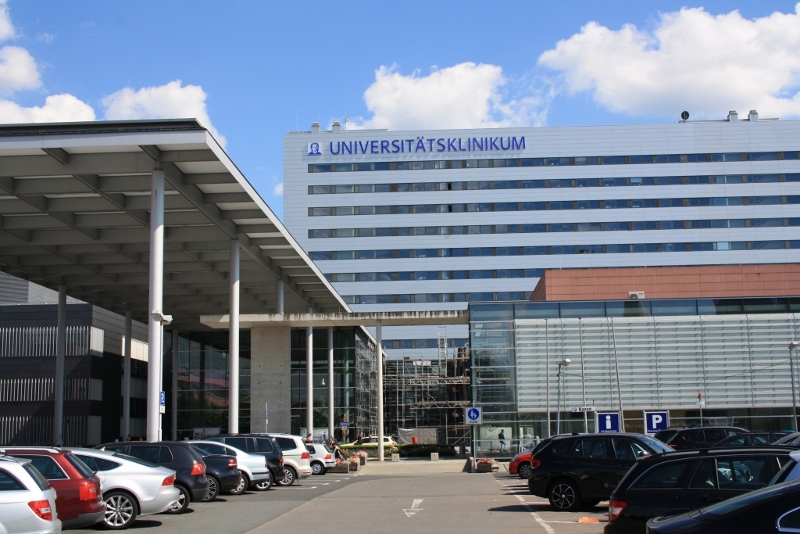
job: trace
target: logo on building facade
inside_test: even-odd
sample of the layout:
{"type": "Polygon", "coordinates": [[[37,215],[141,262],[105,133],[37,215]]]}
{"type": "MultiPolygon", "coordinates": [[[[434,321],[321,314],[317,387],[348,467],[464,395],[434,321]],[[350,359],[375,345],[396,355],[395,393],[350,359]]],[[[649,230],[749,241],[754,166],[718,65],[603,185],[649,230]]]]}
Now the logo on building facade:
{"type": "Polygon", "coordinates": [[[308,144],[308,154],[311,155],[322,155],[320,144],[317,142],[312,142],[308,144]]]}

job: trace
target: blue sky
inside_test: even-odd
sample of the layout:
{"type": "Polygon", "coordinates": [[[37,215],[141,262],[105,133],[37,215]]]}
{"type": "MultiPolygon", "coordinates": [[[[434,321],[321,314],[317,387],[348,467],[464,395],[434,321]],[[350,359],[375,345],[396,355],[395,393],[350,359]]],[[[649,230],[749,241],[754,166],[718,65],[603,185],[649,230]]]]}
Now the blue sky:
{"type": "Polygon", "coordinates": [[[444,128],[510,125],[551,126],[675,121],[683,108],[695,118],[723,118],[729,109],[758,109],[764,117],[798,118],[800,109],[800,19],[794,2],[643,2],[425,1],[384,2],[124,1],[0,0],[0,122],[197,116],[215,131],[236,163],[278,215],[282,215],[282,135],[318,120],[324,127],[347,116],[351,127],[444,128]]]}

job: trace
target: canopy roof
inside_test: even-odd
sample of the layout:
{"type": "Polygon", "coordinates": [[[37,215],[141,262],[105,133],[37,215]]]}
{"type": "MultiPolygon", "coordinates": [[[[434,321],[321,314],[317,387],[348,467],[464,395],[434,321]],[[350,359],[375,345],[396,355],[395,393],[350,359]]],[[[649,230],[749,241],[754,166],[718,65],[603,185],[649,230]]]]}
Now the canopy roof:
{"type": "Polygon", "coordinates": [[[228,275],[231,239],[238,239],[241,245],[241,314],[267,314],[277,312],[276,279],[285,281],[285,313],[305,313],[311,306],[314,311],[328,313],[351,311],[208,131],[193,119],[9,125],[0,126],[0,270],[54,289],[64,284],[69,295],[119,313],[131,311],[136,319],[147,323],[148,306],[151,172],[158,167],[165,171],[164,313],[173,315],[175,328],[200,328],[199,316],[228,313],[229,297],[228,275]]]}

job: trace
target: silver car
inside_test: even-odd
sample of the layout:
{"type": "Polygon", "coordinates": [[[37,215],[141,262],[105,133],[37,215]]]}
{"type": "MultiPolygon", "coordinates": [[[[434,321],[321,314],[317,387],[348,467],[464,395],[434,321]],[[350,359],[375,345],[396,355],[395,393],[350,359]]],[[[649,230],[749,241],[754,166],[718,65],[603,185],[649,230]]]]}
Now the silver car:
{"type": "Polygon", "coordinates": [[[263,489],[268,489],[272,484],[271,475],[267,467],[266,459],[263,455],[251,454],[226,444],[215,441],[193,440],[190,442],[195,446],[210,454],[214,454],[234,456],[237,458],[238,468],[242,475],[239,486],[235,489],[230,491],[231,494],[238,495],[256,484],[261,484],[263,489]]]}
{"type": "Polygon", "coordinates": [[[108,529],[123,529],[131,525],[136,517],[161,513],[169,509],[180,498],[180,492],[174,485],[176,471],[123,454],[96,449],[70,448],[69,450],[95,472],[102,482],[103,498],[106,504],[106,512],[102,523],[108,529]]]}
{"type": "Polygon", "coordinates": [[[336,463],[333,453],[328,447],[327,445],[318,443],[307,443],[306,447],[311,456],[310,460],[312,472],[315,475],[320,475],[325,474],[328,468],[335,467],[336,463]]]}
{"type": "Polygon", "coordinates": [[[51,534],[61,533],[62,525],[56,514],[56,492],[36,468],[32,466],[30,459],[16,458],[0,455],[0,532],[11,534],[32,534],[36,533],[51,534]]]}

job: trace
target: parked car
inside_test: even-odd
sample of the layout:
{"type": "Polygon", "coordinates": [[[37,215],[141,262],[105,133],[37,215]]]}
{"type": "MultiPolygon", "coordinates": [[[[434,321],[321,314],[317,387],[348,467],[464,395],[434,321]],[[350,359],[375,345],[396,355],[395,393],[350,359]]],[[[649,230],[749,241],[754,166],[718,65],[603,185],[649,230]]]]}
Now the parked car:
{"type": "Polygon", "coordinates": [[[240,485],[241,477],[241,473],[238,468],[238,462],[235,455],[215,454],[210,453],[202,449],[192,445],[193,450],[201,456],[206,465],[206,475],[209,480],[209,492],[203,500],[207,502],[215,499],[220,492],[227,492],[235,489],[240,485]]]}
{"type": "Polygon", "coordinates": [[[208,438],[207,441],[217,441],[234,447],[252,454],[258,454],[265,457],[271,475],[269,479],[264,481],[258,482],[252,486],[261,491],[267,490],[272,486],[273,482],[284,478],[284,457],[280,446],[275,438],[264,434],[220,434],[208,438]]]}
{"type": "Polygon", "coordinates": [[[305,445],[306,445],[302,437],[288,434],[269,434],[276,439],[283,453],[284,463],[284,476],[276,481],[279,485],[292,486],[298,478],[308,478],[312,473],[310,462],[310,455],[305,445]]]}
{"type": "Polygon", "coordinates": [[[325,474],[328,468],[335,467],[336,463],[335,459],[333,457],[333,452],[329,449],[327,445],[318,443],[307,443],[306,447],[310,455],[310,462],[313,475],[321,475],[325,474]]]}
{"type": "Polygon", "coordinates": [[[101,481],[84,463],[70,452],[59,448],[35,447],[1,447],[0,453],[30,460],[32,465],[43,475],[56,492],[56,507],[58,518],[62,523],[62,528],[79,528],[93,525],[104,518],[105,504],[103,499],[101,481]]]}
{"type": "Polygon", "coordinates": [[[531,460],[531,475],[528,481],[530,494],[548,498],[553,509],[561,511],[572,511],[582,506],[592,506],[603,500],[607,499],[617,484],[638,458],[671,451],[665,444],[647,435],[628,433],[605,433],[599,434],[568,435],[552,437],[540,449],[535,451],[531,460]]]}
{"type": "Polygon", "coordinates": [[[800,480],[796,479],[791,481],[762,488],[712,505],[698,510],[675,516],[655,518],[648,521],[646,533],[651,534],[713,534],[790,532],[797,533],[800,529],[800,480]]]}
{"type": "Polygon", "coordinates": [[[9,534],[57,534],[61,532],[62,524],[57,515],[56,508],[56,491],[33,465],[30,459],[9,457],[2,455],[0,459],[0,531],[9,534]]]}
{"type": "Polygon", "coordinates": [[[769,484],[772,485],[800,478],[800,450],[792,450],[789,454],[789,459],[782,468],[781,470],[769,484]]]}
{"type": "Polygon", "coordinates": [[[532,449],[521,452],[514,456],[509,463],[508,470],[511,475],[517,474],[520,478],[526,479],[530,476],[531,466],[532,449]]]}
{"type": "Polygon", "coordinates": [[[168,513],[183,513],[192,501],[201,501],[208,495],[210,482],[206,474],[206,465],[202,458],[188,442],[118,442],[99,445],[94,448],[121,453],[155,464],[172,469],[176,472],[175,488],[180,492],[178,499],[168,513]]]}
{"type": "Polygon", "coordinates": [[[772,445],[779,445],[800,446],[800,432],[796,432],[787,435],[775,441],[772,445]]]}
{"type": "MultiPolygon", "coordinates": [[[[729,436],[733,436],[748,431],[740,427],[718,426],[708,426],[706,427],[696,427],[680,429],[676,432],[665,442],[671,448],[675,450],[698,449],[711,447],[729,436]]],[[[655,438],[659,439],[658,433],[655,438]]]]}
{"type": "Polygon", "coordinates": [[[629,470],[611,494],[609,508],[609,521],[604,530],[604,534],[645,534],[647,519],[659,516],[680,514],[763,487],[768,484],[789,460],[791,449],[778,447],[745,448],[735,447],[682,451],[656,455],[641,459],[629,470]]]}
{"type": "Polygon", "coordinates": [[[196,447],[210,454],[222,454],[236,457],[240,473],[239,482],[235,488],[228,490],[228,494],[239,495],[255,484],[266,482],[271,485],[271,474],[268,468],[266,458],[262,455],[248,453],[242,450],[223,443],[211,441],[192,441],[191,443],[196,447]]]}
{"type": "MultiPolygon", "coordinates": [[[[348,446],[358,446],[377,447],[378,441],[379,440],[378,436],[369,436],[361,438],[360,442],[357,440],[353,442],[343,445],[348,446]]],[[[394,446],[398,443],[390,436],[384,436],[383,440],[384,446],[394,446]]]]}
{"type": "Polygon", "coordinates": [[[102,523],[108,529],[123,529],[131,525],[137,517],[165,512],[177,502],[181,492],[174,486],[176,477],[175,471],[137,458],[109,451],[95,449],[72,448],[68,449],[93,471],[101,480],[106,508],[102,523]]]}
{"type": "Polygon", "coordinates": [[[713,445],[714,448],[729,447],[766,446],[770,445],[788,434],[787,432],[746,432],[730,436],[713,445]]]}

